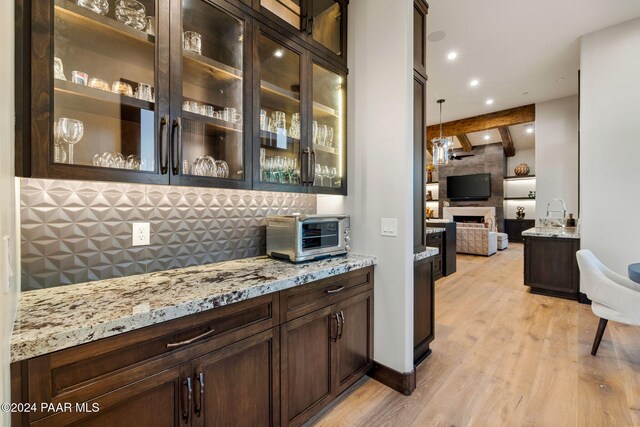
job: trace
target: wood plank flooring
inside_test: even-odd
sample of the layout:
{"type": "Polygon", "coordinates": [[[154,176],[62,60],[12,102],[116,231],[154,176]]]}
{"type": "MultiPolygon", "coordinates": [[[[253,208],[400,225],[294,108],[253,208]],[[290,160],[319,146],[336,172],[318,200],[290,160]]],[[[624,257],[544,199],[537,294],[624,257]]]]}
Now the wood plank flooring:
{"type": "Polygon", "coordinates": [[[458,273],[438,281],[436,285],[436,338],[432,345],[433,354],[417,368],[417,390],[408,398],[370,379],[313,422],[318,426],[600,426],[640,426],[640,328],[609,322],[597,356],[592,358],[590,351],[598,321],[588,306],[571,301],[530,294],[523,284],[523,245],[511,244],[509,249],[489,258],[458,255],[458,273]]]}

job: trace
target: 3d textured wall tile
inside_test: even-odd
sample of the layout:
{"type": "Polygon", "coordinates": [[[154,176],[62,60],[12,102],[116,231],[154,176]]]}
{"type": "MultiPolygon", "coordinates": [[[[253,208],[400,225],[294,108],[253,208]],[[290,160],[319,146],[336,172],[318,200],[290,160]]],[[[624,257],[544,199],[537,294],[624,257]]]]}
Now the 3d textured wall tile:
{"type": "Polygon", "coordinates": [[[316,197],[312,195],[253,191],[75,181],[32,179],[21,179],[22,283],[23,290],[35,289],[109,278],[260,255],[265,251],[265,217],[273,214],[316,213],[316,197]],[[147,247],[131,247],[131,222],[151,222],[151,244],[147,247]]]}

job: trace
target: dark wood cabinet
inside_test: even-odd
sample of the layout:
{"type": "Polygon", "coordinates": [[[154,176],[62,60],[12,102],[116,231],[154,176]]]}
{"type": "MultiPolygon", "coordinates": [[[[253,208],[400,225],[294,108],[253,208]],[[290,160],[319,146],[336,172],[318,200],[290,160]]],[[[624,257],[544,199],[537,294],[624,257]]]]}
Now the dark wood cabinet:
{"type": "MultiPolygon", "coordinates": [[[[282,425],[301,425],[368,372],[372,365],[373,337],[373,299],[372,282],[367,282],[365,291],[351,296],[349,292],[340,295],[336,303],[284,323],[281,330],[282,362],[282,425]]],[[[328,290],[342,292],[348,288],[341,284],[328,290]]],[[[312,294],[307,293],[305,297],[308,304],[311,300],[312,294]]],[[[359,288],[352,285],[351,290],[359,288]]]]}
{"type": "MultiPolygon", "coordinates": [[[[427,227],[438,228],[444,228],[445,230],[442,239],[441,251],[442,259],[442,272],[443,276],[448,276],[456,272],[457,266],[457,253],[456,249],[457,231],[457,227],[455,222],[435,222],[427,221],[427,227]]],[[[438,246],[436,245],[426,244],[429,246],[438,246]]]]}
{"type": "Polygon", "coordinates": [[[414,253],[422,252],[425,247],[425,231],[426,209],[425,205],[426,179],[426,88],[427,81],[426,68],[426,27],[428,8],[426,2],[419,0],[414,2],[414,40],[413,121],[413,239],[414,253]]]}
{"type": "Polygon", "coordinates": [[[531,292],[535,293],[572,299],[579,299],[579,271],[577,262],[576,253],[580,248],[580,239],[525,236],[524,263],[524,284],[531,287],[531,292]]]}
{"type": "Polygon", "coordinates": [[[193,379],[193,426],[279,426],[279,340],[278,327],[221,349],[205,356],[195,362],[196,367],[193,379]]]}
{"type": "Polygon", "coordinates": [[[444,265],[445,241],[444,232],[438,232],[436,233],[430,233],[426,235],[426,245],[429,247],[433,247],[438,248],[439,252],[433,259],[433,270],[434,280],[437,280],[443,277],[444,273],[444,265]]]}
{"type": "MultiPolygon", "coordinates": [[[[259,12],[271,13],[260,1],[240,0],[141,0],[150,22],[128,25],[117,19],[114,6],[104,16],[68,0],[19,0],[17,40],[31,39],[33,48],[26,54],[20,46],[16,69],[26,81],[16,86],[26,93],[17,96],[18,123],[24,127],[17,134],[17,173],[27,177],[98,180],[346,195],[346,74],[346,0],[311,0],[302,2],[305,27],[299,33],[284,31],[281,20],[270,19],[259,12]],[[264,125],[279,116],[277,126],[264,125]],[[42,70],[33,74],[25,70],[42,70]]],[[[268,4],[294,4],[296,0],[268,0],[268,4]]]]}
{"type": "Polygon", "coordinates": [[[522,235],[522,232],[528,229],[535,227],[535,220],[531,219],[529,220],[525,219],[521,220],[515,219],[505,219],[505,232],[508,236],[509,242],[524,242],[524,239],[522,235]]]}
{"type": "Polygon", "coordinates": [[[435,336],[435,281],[433,275],[433,258],[428,258],[414,263],[414,336],[413,340],[414,346],[414,364],[417,365],[431,353],[430,344],[433,340],[435,336]]]}
{"type": "Polygon", "coordinates": [[[373,266],[272,294],[263,296],[15,363],[11,366],[13,402],[46,402],[56,406],[70,402],[85,409],[64,412],[46,411],[13,415],[12,425],[157,426],[203,426],[222,425],[257,426],[301,425],[369,371],[372,364],[373,340],[373,266]]]}

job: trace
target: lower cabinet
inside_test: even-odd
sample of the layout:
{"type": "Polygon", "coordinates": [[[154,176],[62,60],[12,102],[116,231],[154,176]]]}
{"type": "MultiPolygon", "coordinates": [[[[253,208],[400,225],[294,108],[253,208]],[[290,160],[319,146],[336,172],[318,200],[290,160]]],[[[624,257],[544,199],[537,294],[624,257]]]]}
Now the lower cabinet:
{"type": "Polygon", "coordinates": [[[368,291],[285,323],[281,328],[282,362],[282,426],[298,426],[305,422],[365,374],[372,366],[373,310],[373,291],[368,291]]]}
{"type": "Polygon", "coordinates": [[[418,364],[423,360],[431,353],[430,344],[433,340],[435,335],[435,305],[434,301],[435,291],[435,284],[433,270],[434,256],[414,263],[414,365],[418,364]]]}
{"type": "Polygon", "coordinates": [[[524,284],[531,287],[531,292],[546,295],[578,300],[580,296],[579,271],[576,254],[580,247],[580,239],[525,236],[524,261],[524,284]]]}
{"type": "Polygon", "coordinates": [[[140,329],[12,364],[12,402],[52,403],[50,410],[12,415],[12,426],[59,426],[64,425],[118,427],[201,426],[260,426],[301,425],[368,372],[372,364],[373,338],[373,268],[369,267],[287,290],[140,329]],[[69,404],[71,409],[59,410],[69,404]]]}

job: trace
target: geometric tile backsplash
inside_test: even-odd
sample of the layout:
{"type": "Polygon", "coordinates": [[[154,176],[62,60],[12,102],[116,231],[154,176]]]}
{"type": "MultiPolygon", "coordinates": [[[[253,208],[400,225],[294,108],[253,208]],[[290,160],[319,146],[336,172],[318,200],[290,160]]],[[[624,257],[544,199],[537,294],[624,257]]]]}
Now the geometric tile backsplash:
{"type": "Polygon", "coordinates": [[[316,213],[316,196],[303,194],[118,183],[36,179],[22,178],[21,183],[21,240],[22,290],[29,290],[90,281],[261,255],[265,253],[265,217],[273,214],[316,213]],[[132,222],[149,222],[151,226],[151,245],[143,247],[131,247],[132,222]]]}

